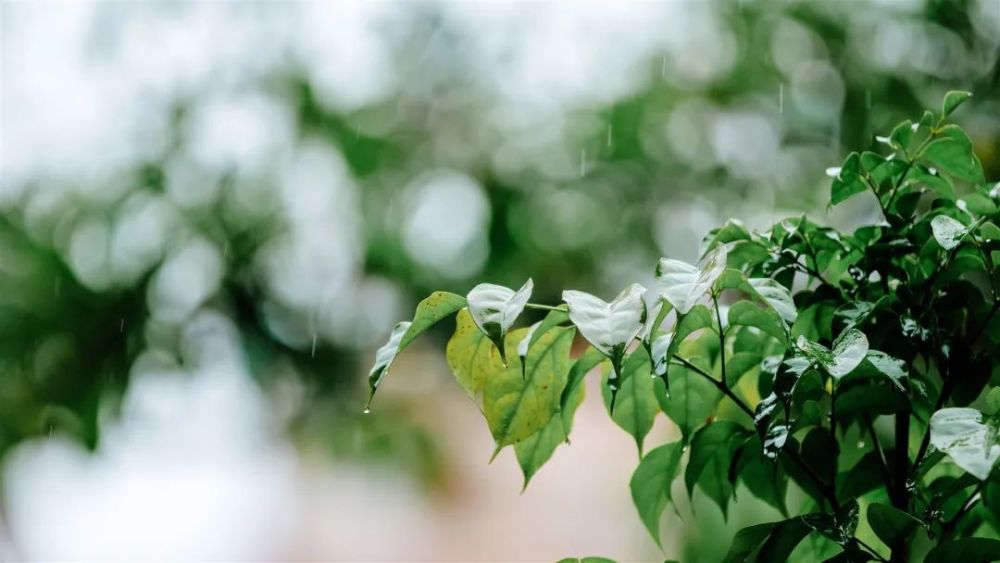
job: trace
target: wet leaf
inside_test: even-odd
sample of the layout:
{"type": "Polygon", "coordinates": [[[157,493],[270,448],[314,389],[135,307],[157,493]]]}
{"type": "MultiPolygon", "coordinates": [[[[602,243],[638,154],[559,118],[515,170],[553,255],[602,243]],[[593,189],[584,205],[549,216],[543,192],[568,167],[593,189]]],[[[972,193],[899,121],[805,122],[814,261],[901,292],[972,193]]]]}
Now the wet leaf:
{"type": "MultiPolygon", "coordinates": [[[[654,385],[649,358],[644,348],[640,347],[627,356],[623,366],[622,381],[611,417],[617,425],[633,436],[641,456],[644,439],[651,429],[656,415],[659,409],[654,392],[654,385]]],[[[609,391],[604,396],[606,406],[610,411],[612,397],[609,391]]]]}
{"type": "Polygon", "coordinates": [[[470,291],[467,297],[469,311],[476,325],[497,347],[502,361],[506,364],[505,336],[525,307],[531,295],[534,284],[530,278],[518,291],[494,284],[479,284],[470,291]]]}
{"type": "Polygon", "coordinates": [[[934,238],[943,249],[947,250],[951,250],[958,246],[968,232],[968,227],[956,220],[945,215],[937,215],[931,221],[931,227],[934,238]]]}
{"type": "Polygon", "coordinates": [[[686,314],[694,307],[696,303],[710,291],[717,280],[726,269],[727,246],[721,243],[706,255],[700,268],[679,260],[663,258],[659,261],[656,272],[659,292],[680,314],[686,314]]]}
{"type": "MultiPolygon", "coordinates": [[[[483,388],[483,406],[488,425],[499,447],[514,443],[528,437],[543,428],[560,409],[561,394],[566,384],[570,367],[569,352],[576,331],[571,328],[556,327],[542,335],[526,357],[523,372],[520,365],[512,365],[506,369],[490,374],[483,388]]],[[[523,337],[524,330],[511,332],[511,338],[523,337]]]]}
{"type": "Polygon", "coordinates": [[[369,373],[368,379],[369,383],[369,398],[365,410],[367,411],[370,407],[378,387],[388,371],[392,363],[400,350],[400,344],[405,334],[410,327],[411,322],[400,322],[393,328],[388,342],[377,350],[374,364],[369,373]]]}
{"type": "Polygon", "coordinates": [[[948,455],[955,464],[981,480],[987,479],[996,461],[1000,456],[1000,441],[997,437],[997,426],[995,422],[987,419],[980,411],[969,408],[945,408],[934,413],[930,420],[930,442],[934,447],[948,455]]]}

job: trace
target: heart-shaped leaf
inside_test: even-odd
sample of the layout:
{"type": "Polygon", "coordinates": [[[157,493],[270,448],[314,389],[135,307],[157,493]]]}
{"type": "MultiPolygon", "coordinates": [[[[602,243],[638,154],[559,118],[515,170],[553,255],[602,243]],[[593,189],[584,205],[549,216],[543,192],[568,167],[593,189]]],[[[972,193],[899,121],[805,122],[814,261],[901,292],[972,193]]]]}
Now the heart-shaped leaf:
{"type": "Polygon", "coordinates": [[[801,335],[795,344],[805,355],[825,368],[834,378],[839,379],[854,370],[867,356],[869,349],[868,340],[864,333],[859,330],[851,328],[843,332],[834,342],[834,347],[832,351],[817,343],[810,341],[801,335]]]}
{"type": "Polygon", "coordinates": [[[711,290],[716,281],[726,269],[727,253],[727,245],[721,243],[706,255],[700,268],[679,260],[665,258],[661,258],[657,266],[656,275],[659,286],[659,293],[681,314],[685,314],[705,295],[711,290]]]}
{"type": "Polygon", "coordinates": [[[865,359],[879,372],[888,377],[898,389],[905,392],[904,380],[908,379],[908,368],[906,363],[883,352],[876,350],[870,350],[865,359]]]}
{"type": "Polygon", "coordinates": [[[470,291],[467,297],[469,310],[476,325],[497,347],[502,361],[506,363],[506,353],[504,343],[505,336],[525,307],[531,295],[533,287],[532,279],[528,279],[526,283],[516,292],[508,288],[493,284],[479,284],[470,291]]]}
{"type": "Polygon", "coordinates": [[[612,393],[612,402],[622,379],[622,364],[628,344],[639,335],[643,328],[646,309],[643,299],[646,289],[639,284],[632,284],[621,292],[609,303],[585,292],[570,290],[563,291],[563,299],[569,307],[569,318],[584,337],[599,351],[611,360],[614,373],[613,379],[609,381],[612,393]]]}
{"type": "MultiPolygon", "coordinates": [[[[576,331],[570,327],[555,327],[542,334],[535,345],[529,350],[522,370],[519,357],[506,368],[500,369],[495,365],[483,384],[483,411],[498,448],[520,441],[539,431],[559,412],[562,393],[565,388],[570,367],[569,350],[576,331]]],[[[526,328],[510,332],[508,339],[512,344],[525,336],[526,328]]]]}
{"type": "Polygon", "coordinates": [[[930,420],[930,441],[933,446],[946,454],[960,467],[981,480],[987,479],[995,463],[1000,456],[1000,441],[997,436],[997,423],[987,419],[980,411],[970,408],[945,408],[934,413],[930,420]]]}

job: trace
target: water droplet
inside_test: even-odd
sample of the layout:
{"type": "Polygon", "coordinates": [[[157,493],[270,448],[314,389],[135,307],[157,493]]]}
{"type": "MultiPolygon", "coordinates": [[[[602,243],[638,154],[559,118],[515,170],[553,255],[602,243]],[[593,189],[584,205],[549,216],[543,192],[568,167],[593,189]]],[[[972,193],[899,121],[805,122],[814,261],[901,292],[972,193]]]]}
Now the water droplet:
{"type": "Polygon", "coordinates": [[[607,146],[610,147],[612,146],[612,142],[613,128],[612,124],[608,123],[607,138],[607,146]]]}
{"type": "Polygon", "coordinates": [[[783,96],[783,83],[779,85],[779,98],[778,102],[779,108],[779,114],[783,114],[783,107],[784,103],[783,96]]]}
{"type": "Polygon", "coordinates": [[[315,356],[316,347],[317,341],[317,335],[314,333],[312,337],[311,357],[314,358],[315,356]]]}
{"type": "Polygon", "coordinates": [[[119,332],[122,333],[123,333],[125,321],[124,318],[121,318],[120,323],[119,332]]]}
{"type": "Polygon", "coordinates": [[[363,410],[363,414],[367,414],[366,415],[371,413],[371,408],[366,406],[363,410]]]}
{"type": "Polygon", "coordinates": [[[581,150],[580,173],[580,177],[585,176],[586,172],[586,164],[587,166],[586,157],[586,148],[581,150]]]}
{"type": "Polygon", "coordinates": [[[860,448],[864,448],[866,444],[864,441],[858,441],[857,446],[860,450],[860,448]]]}

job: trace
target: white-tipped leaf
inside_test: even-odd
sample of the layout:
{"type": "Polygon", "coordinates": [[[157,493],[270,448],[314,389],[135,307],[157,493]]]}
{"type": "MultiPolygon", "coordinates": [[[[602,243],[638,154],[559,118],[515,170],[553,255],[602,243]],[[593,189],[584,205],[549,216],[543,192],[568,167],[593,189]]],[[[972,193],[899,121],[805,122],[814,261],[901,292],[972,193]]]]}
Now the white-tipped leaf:
{"type": "Polygon", "coordinates": [[[843,377],[855,369],[868,355],[869,345],[866,335],[859,330],[851,328],[845,331],[835,340],[832,352],[834,361],[827,369],[831,375],[837,378],[843,377]]]}
{"type": "Polygon", "coordinates": [[[412,323],[408,321],[404,321],[395,325],[386,344],[379,348],[376,353],[374,364],[369,374],[369,388],[370,392],[368,402],[366,409],[370,408],[371,403],[378,386],[387,373],[392,363],[396,357],[399,351],[401,341],[412,323]]]}
{"type": "Polygon", "coordinates": [[[797,312],[791,292],[783,285],[771,278],[749,278],[749,282],[759,296],[764,301],[777,312],[784,322],[790,325],[793,324],[797,316],[797,312]]]}
{"type": "Polygon", "coordinates": [[[968,232],[968,227],[953,218],[943,215],[936,215],[931,222],[932,235],[944,250],[952,250],[960,244],[962,239],[968,232]]]}
{"type": "Polygon", "coordinates": [[[988,420],[979,410],[968,408],[945,408],[934,413],[930,420],[930,442],[937,449],[948,455],[958,466],[981,480],[987,480],[995,463],[1000,456],[1000,442],[998,444],[996,422],[988,420]]]}
{"type": "Polygon", "coordinates": [[[712,287],[725,270],[727,257],[727,245],[721,244],[707,254],[700,268],[679,260],[663,258],[658,263],[656,274],[660,294],[681,314],[686,314],[712,287]]]}
{"type": "Polygon", "coordinates": [[[534,284],[530,278],[519,290],[515,291],[500,285],[490,284],[479,284],[472,289],[467,296],[468,307],[473,320],[479,329],[491,339],[497,347],[502,360],[506,363],[506,356],[504,346],[504,337],[524,309],[531,295],[534,284]]]}
{"type": "Polygon", "coordinates": [[[645,306],[642,298],[647,289],[639,284],[633,284],[624,290],[613,300],[609,303],[585,292],[569,290],[563,292],[563,299],[569,307],[569,318],[588,341],[604,355],[611,357],[617,348],[621,350],[642,331],[645,306]]]}

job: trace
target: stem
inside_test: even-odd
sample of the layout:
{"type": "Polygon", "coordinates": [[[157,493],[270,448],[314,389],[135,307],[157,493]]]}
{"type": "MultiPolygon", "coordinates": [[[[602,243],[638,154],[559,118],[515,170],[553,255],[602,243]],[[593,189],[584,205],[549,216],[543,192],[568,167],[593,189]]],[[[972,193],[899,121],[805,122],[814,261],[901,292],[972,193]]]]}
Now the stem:
{"type": "Polygon", "coordinates": [[[723,328],[717,297],[714,293],[712,299],[714,305],[717,321],[719,325],[720,359],[721,357],[721,380],[722,386],[728,389],[728,382],[726,374],[725,331],[723,328]]]}
{"type": "Polygon", "coordinates": [[[870,419],[866,419],[866,425],[874,445],[875,451],[877,452],[880,463],[887,486],[891,481],[891,472],[890,472],[885,454],[874,428],[872,421],[870,419]]]}
{"type": "Polygon", "coordinates": [[[755,415],[752,409],[727,386],[685,358],[678,356],[674,356],[676,363],[693,371],[704,377],[712,383],[718,389],[729,398],[744,412],[752,419],[755,415]]]}
{"type": "MultiPolygon", "coordinates": [[[[952,387],[951,380],[946,371],[942,388],[934,407],[933,412],[940,410],[944,405],[950,396],[952,387]]],[[[917,470],[925,457],[929,447],[930,433],[930,426],[928,425],[923,437],[916,457],[913,465],[915,470],[917,470]]]]}
{"type": "MultiPolygon", "coordinates": [[[[906,485],[909,474],[909,459],[908,454],[910,419],[909,412],[895,414],[895,430],[894,466],[895,474],[894,480],[890,484],[890,498],[894,507],[908,513],[909,498],[906,485]]],[[[904,538],[891,546],[891,562],[907,562],[908,541],[904,538]]]]}
{"type": "Polygon", "coordinates": [[[566,312],[568,309],[562,306],[551,306],[542,304],[526,303],[526,308],[539,310],[558,311],[562,312],[566,312]]]}

